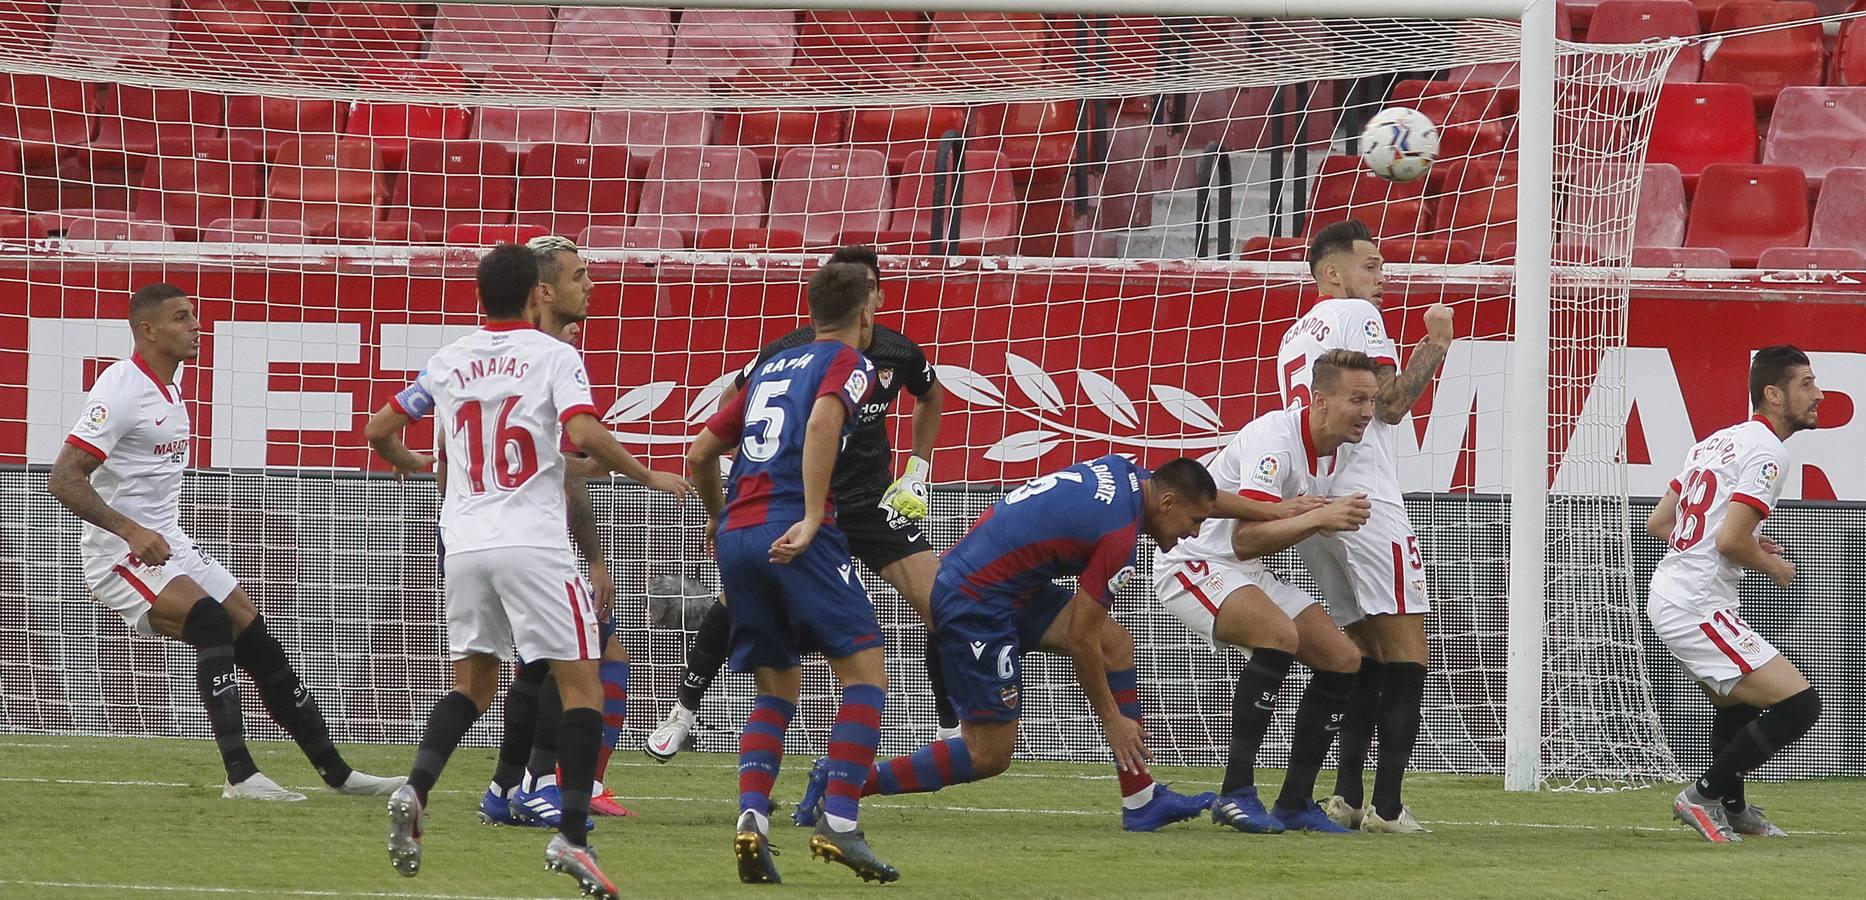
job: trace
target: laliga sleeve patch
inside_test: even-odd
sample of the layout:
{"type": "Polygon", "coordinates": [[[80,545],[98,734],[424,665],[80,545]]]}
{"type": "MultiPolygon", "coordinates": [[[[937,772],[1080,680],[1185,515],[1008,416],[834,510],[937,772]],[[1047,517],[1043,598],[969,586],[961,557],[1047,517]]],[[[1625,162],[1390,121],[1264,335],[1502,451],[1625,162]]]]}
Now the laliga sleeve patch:
{"type": "Polygon", "coordinates": [[[1116,572],[1108,579],[1107,586],[1111,594],[1118,594],[1135,575],[1137,568],[1133,565],[1127,565],[1116,572]]]}
{"type": "Polygon", "coordinates": [[[1364,333],[1370,344],[1384,346],[1389,340],[1378,322],[1372,319],[1364,320],[1363,327],[1364,333]]]}
{"type": "Polygon", "coordinates": [[[1266,454],[1258,462],[1254,468],[1252,476],[1253,483],[1266,488],[1274,487],[1280,468],[1280,463],[1275,454],[1266,454]]]}
{"type": "Polygon", "coordinates": [[[82,415],[78,424],[78,431],[84,434],[97,435],[102,433],[110,415],[107,404],[99,401],[90,404],[82,415]]]}
{"type": "Polygon", "coordinates": [[[1760,478],[1765,485],[1773,486],[1779,477],[1780,473],[1780,467],[1774,460],[1764,462],[1760,468],[1760,478]]]}
{"type": "Polygon", "coordinates": [[[851,372],[844,386],[844,391],[851,403],[855,405],[860,405],[867,394],[869,383],[869,376],[863,369],[857,368],[851,372]]]}

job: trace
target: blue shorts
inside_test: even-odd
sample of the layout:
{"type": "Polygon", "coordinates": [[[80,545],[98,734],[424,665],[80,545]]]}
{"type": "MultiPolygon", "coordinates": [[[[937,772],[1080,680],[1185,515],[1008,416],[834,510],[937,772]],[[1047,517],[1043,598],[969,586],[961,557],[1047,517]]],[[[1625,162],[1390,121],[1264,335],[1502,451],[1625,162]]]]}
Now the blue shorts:
{"type": "Polygon", "coordinates": [[[770,545],[791,526],[787,523],[755,526],[720,533],[715,540],[722,587],[730,609],[730,664],[734,671],[744,673],[760,668],[786,669],[796,667],[805,653],[818,652],[831,659],[849,657],[860,651],[883,646],[883,637],[872,603],[854,569],[854,563],[844,533],[832,526],[823,526],[804,553],[786,565],[769,562],[770,545]]]}
{"type": "Polygon", "coordinates": [[[988,723],[1014,721],[1020,719],[1021,655],[1037,650],[1044,634],[1073,598],[1074,592],[1054,583],[1040,588],[1019,603],[1014,598],[986,595],[980,600],[959,591],[957,583],[937,577],[930,599],[934,618],[933,636],[940,654],[948,695],[958,718],[965,722],[988,723]]]}

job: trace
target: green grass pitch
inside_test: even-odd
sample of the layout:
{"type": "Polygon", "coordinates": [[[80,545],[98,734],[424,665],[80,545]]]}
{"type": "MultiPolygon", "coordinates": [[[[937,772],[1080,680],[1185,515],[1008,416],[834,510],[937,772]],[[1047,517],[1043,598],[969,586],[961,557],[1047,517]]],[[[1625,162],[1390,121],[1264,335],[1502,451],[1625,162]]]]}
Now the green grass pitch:
{"type": "MultiPolygon", "coordinates": [[[[628,896],[679,898],[772,895],[807,897],[1321,897],[1375,900],[1458,897],[1808,898],[1866,897],[1866,830],[1851,815],[1866,806],[1866,779],[1752,785],[1750,797],[1793,835],[1724,847],[1709,845],[1669,819],[1670,787],[1607,794],[1503,792],[1498,779],[1419,774],[1409,780],[1408,801],[1434,832],[1418,836],[1246,836],[1195,819],[1150,835],[1121,832],[1112,773],[1098,767],[1020,762],[1008,776],[929,795],[873,799],[864,805],[863,823],[876,850],[903,873],[893,886],[864,885],[848,870],[808,858],[807,833],[781,817],[773,832],[785,885],[759,888],[737,884],[730,840],[736,799],[735,758],[719,754],[685,754],[664,767],[624,750],[611,768],[611,786],[641,818],[601,821],[591,840],[628,896]]],[[[317,781],[292,744],[257,743],[254,755],[269,775],[312,796],[298,804],[239,803],[218,799],[218,759],[206,741],[0,736],[0,897],[342,897],[499,898],[575,896],[572,880],[541,869],[546,831],[481,826],[473,812],[491,771],[493,750],[467,747],[455,754],[431,804],[422,874],[403,880],[386,862],[383,801],[310,790],[317,781]]],[[[357,746],[345,750],[359,769],[386,774],[405,772],[412,747],[357,746]]],[[[1219,773],[1208,769],[1160,769],[1155,775],[1188,790],[1214,789],[1219,773]]],[[[779,778],[778,801],[795,800],[810,760],[791,756],[779,778]]],[[[1273,789],[1281,775],[1264,771],[1259,783],[1273,789]]]]}

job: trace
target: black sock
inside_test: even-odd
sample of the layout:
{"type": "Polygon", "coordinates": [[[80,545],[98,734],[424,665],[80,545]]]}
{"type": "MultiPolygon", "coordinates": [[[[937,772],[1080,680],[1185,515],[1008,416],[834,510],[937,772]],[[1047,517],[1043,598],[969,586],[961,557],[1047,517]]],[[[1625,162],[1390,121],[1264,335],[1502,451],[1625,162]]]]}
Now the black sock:
{"type": "Polygon", "coordinates": [[[567,840],[578,846],[587,844],[587,821],[602,730],[602,713],[596,709],[580,707],[563,711],[558,734],[562,773],[560,785],[562,820],[560,831],[567,840]]]}
{"type": "Polygon", "coordinates": [[[1752,722],[1740,729],[1697,782],[1697,791],[1706,798],[1721,800],[1737,790],[1742,775],[1766,763],[1780,751],[1804,735],[1820,717],[1821,702],[1815,689],[1811,687],[1765,710],[1752,722]]]}
{"type": "Polygon", "coordinates": [[[1289,810],[1303,810],[1313,799],[1315,782],[1329,748],[1340,728],[1344,708],[1356,676],[1350,673],[1320,671],[1314,673],[1300,701],[1294,727],[1287,774],[1276,805],[1289,810]]]}
{"type": "Polygon", "coordinates": [[[467,731],[483,712],[466,694],[456,690],[447,694],[436,703],[427,722],[408,781],[416,790],[421,801],[425,806],[429,794],[451,755],[467,731]]]}
{"type": "Polygon", "coordinates": [[[525,773],[537,724],[541,683],[549,672],[548,662],[539,661],[517,667],[513,681],[505,697],[503,724],[498,760],[492,780],[502,794],[508,794],[520,781],[525,773]]]}
{"type": "Polygon", "coordinates": [[[705,694],[716,678],[727,657],[729,650],[730,620],[726,604],[716,601],[703,617],[688,650],[687,663],[678,692],[679,703],[688,710],[698,713],[705,694]]]}
{"type": "Polygon", "coordinates": [[[1371,657],[1362,657],[1360,670],[1347,699],[1340,730],[1337,778],[1334,793],[1342,797],[1349,806],[1359,810],[1364,804],[1364,771],[1375,728],[1375,721],[1385,677],[1384,664],[1371,657]]]}
{"type": "MultiPolygon", "coordinates": [[[[1714,714],[1709,742],[1711,757],[1714,760],[1723,753],[1742,729],[1757,718],[1763,712],[1760,708],[1745,704],[1736,704],[1728,706],[1717,707],[1714,714]]],[[[1734,789],[1721,798],[1727,810],[1739,812],[1747,808],[1743,780],[1739,774],[1734,789]]]]}
{"type": "Polygon", "coordinates": [[[353,771],[331,741],[328,727],[318,704],[292,667],[283,647],[268,631],[264,617],[256,617],[234,640],[234,662],[247,672],[259,688],[262,701],[271,718],[290,734],[326,784],[333,788],[342,786],[353,771]]]}
{"type": "Polygon", "coordinates": [[[1405,769],[1409,763],[1421,723],[1421,710],[1427,669],[1423,664],[1408,662],[1390,662],[1385,665],[1385,683],[1382,689],[1378,714],[1378,758],[1372,798],[1375,810],[1383,819],[1392,820],[1398,816],[1403,806],[1401,795],[1405,769]]]}
{"type": "Polygon", "coordinates": [[[1273,715],[1275,700],[1294,658],[1290,653],[1272,649],[1256,649],[1238,679],[1234,693],[1233,716],[1229,754],[1221,794],[1225,795],[1254,786],[1254,766],[1257,754],[1273,715]]]}
{"type": "Polygon", "coordinates": [[[937,643],[929,632],[925,652],[925,662],[938,722],[941,728],[957,728],[960,724],[957,713],[952,704],[948,693],[943,670],[943,664],[937,643]]]}
{"type": "Polygon", "coordinates": [[[181,639],[197,650],[196,680],[197,689],[225,767],[229,784],[239,784],[259,772],[244,739],[241,699],[237,678],[231,619],[219,603],[204,596],[191,609],[184,622],[181,639]]]}
{"type": "Polygon", "coordinates": [[[559,751],[558,738],[561,720],[564,711],[560,694],[554,677],[546,677],[540,684],[529,757],[526,768],[533,781],[549,776],[553,776],[559,763],[559,751]]]}

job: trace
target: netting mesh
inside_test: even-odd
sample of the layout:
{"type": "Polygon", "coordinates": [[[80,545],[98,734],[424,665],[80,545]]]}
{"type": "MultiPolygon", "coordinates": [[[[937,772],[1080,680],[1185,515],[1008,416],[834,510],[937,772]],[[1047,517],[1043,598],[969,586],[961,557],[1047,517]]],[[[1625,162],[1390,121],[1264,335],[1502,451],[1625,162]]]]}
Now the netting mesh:
{"type": "MultiPolygon", "coordinates": [[[[1306,234],[1349,216],[1368,222],[1389,262],[1388,329],[1410,349],[1430,302],[1452,303],[1459,333],[1440,381],[1401,431],[1401,470],[1431,577],[1434,673],[1420,764],[1453,771],[1499,771],[1509,562],[1506,445],[1518,178],[1517,25],[1490,21],[1285,21],[574,7],[70,0],[56,10],[0,1],[0,141],[17,146],[17,172],[0,168],[0,285],[20,302],[0,310],[7,362],[0,384],[23,399],[0,419],[0,463],[49,463],[100,367],[129,348],[121,317],[129,288],[162,278],[199,298],[207,347],[184,381],[195,423],[193,501],[227,497],[227,510],[189,521],[255,593],[317,687],[341,732],[358,739],[409,740],[443,677],[429,486],[349,478],[373,467],[360,426],[442,344],[477,321],[469,265],[483,245],[555,232],[583,244],[599,286],[582,344],[607,422],[637,453],[670,470],[730,376],[761,345],[800,324],[800,281],[827,247],[870,242],[884,252],[884,321],[924,346],[947,393],[936,463],[935,546],[948,546],[1002,486],[1111,450],[1153,462],[1214,449],[1251,418],[1280,405],[1273,359],[1283,331],[1314,298],[1302,257],[1306,234]],[[1386,105],[1414,106],[1439,123],[1444,151],[1427,178],[1403,185],[1373,177],[1354,156],[1361,124],[1386,105]]],[[[1617,786],[1675,774],[1646,684],[1631,582],[1622,446],[1626,274],[1650,114],[1675,46],[1562,47],[1557,79],[1549,544],[1544,770],[1555,785],[1617,786]]],[[[36,560],[5,591],[35,598],[32,615],[84,623],[99,655],[48,653],[41,618],[0,638],[49,664],[4,682],[5,728],[200,734],[187,694],[147,694],[179,674],[186,650],[131,638],[82,597],[69,519],[40,502],[18,552],[36,560]],[[21,713],[63,701],[68,718],[21,713]]],[[[698,522],[616,490],[598,494],[615,567],[628,575],[637,726],[671,705],[684,643],[679,616],[655,623],[644,600],[652,574],[714,578],[698,547],[698,522]]],[[[1214,762],[1223,747],[1232,667],[1137,595],[1117,610],[1142,643],[1142,687],[1163,761],[1214,762]]],[[[1031,665],[1024,753],[1097,759],[1098,734],[1059,661],[1031,665]]],[[[931,727],[917,652],[924,633],[889,588],[870,580],[894,642],[887,750],[910,749],[931,727]]],[[[827,673],[813,669],[796,741],[822,740],[827,673]]],[[[745,710],[746,685],[728,680],[704,714],[723,729],[745,710]]],[[[1305,583],[1293,556],[1276,564],[1305,583]]]]}

